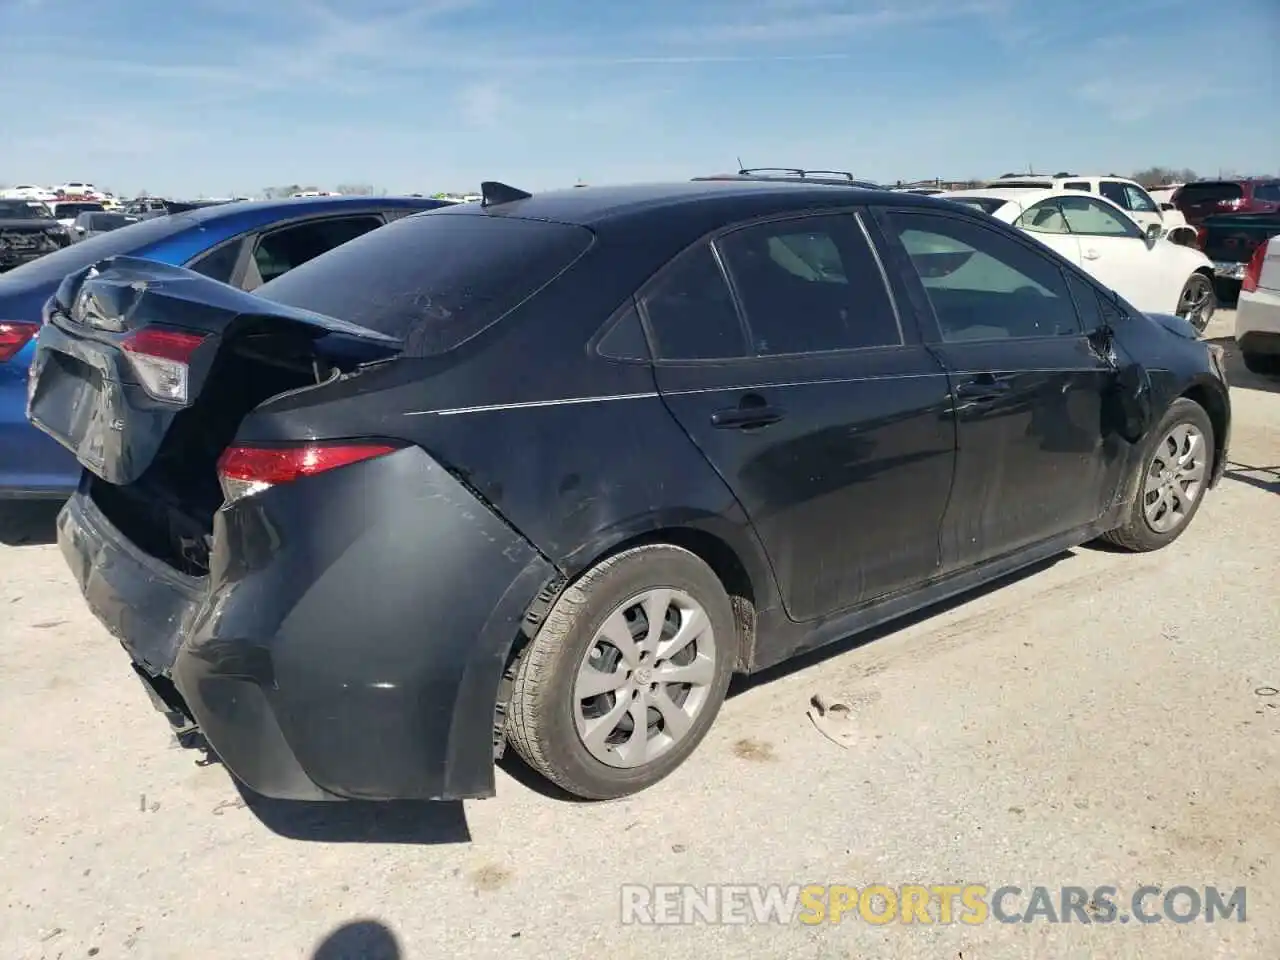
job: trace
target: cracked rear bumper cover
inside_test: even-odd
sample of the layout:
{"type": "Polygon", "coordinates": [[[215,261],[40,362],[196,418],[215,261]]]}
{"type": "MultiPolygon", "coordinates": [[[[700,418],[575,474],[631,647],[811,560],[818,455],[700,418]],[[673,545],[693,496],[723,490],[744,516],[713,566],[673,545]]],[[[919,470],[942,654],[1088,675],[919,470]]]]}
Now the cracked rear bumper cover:
{"type": "Polygon", "coordinates": [[[421,450],[412,449],[270,490],[222,509],[215,520],[215,549],[208,578],[185,577],[134,547],[81,488],[59,516],[58,542],[91,608],[159,689],[169,681],[210,746],[237,778],[256,793],[279,799],[461,799],[492,796],[496,701],[508,655],[530,604],[557,572],[540,554],[421,450]]]}

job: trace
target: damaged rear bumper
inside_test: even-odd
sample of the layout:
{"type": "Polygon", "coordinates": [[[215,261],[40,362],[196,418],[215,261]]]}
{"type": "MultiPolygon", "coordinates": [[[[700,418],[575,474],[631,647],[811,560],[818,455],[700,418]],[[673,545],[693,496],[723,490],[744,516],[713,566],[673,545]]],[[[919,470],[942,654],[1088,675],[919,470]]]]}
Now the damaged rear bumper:
{"type": "Polygon", "coordinates": [[[255,792],[278,799],[462,799],[492,795],[498,693],[509,652],[531,604],[557,570],[453,477],[415,448],[266,491],[218,511],[210,575],[188,578],[130,543],[82,487],[59,514],[58,541],[92,611],[121,642],[173,721],[184,713],[234,775],[255,792]]]}

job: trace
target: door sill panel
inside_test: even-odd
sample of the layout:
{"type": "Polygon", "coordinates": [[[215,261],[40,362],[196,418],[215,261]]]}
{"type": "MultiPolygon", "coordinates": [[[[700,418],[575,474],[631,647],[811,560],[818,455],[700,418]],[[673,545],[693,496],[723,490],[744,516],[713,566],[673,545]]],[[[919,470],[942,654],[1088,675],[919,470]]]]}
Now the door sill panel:
{"type": "Polygon", "coordinates": [[[816,622],[796,623],[777,610],[762,613],[757,642],[748,672],[753,673],[776,666],[794,657],[851,637],[943,602],[1066,552],[1096,538],[1116,526],[1117,507],[1099,520],[1050,539],[927,582],[920,586],[873,600],[861,606],[816,622]]]}

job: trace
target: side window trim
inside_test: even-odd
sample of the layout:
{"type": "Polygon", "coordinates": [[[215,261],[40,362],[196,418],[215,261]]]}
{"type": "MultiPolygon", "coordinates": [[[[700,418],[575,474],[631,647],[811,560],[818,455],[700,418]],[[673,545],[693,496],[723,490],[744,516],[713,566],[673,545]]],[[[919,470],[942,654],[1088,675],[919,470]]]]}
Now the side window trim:
{"type": "MultiPolygon", "coordinates": [[[[1022,235],[1016,228],[1007,233],[977,219],[961,215],[953,211],[929,208],[877,205],[874,210],[877,222],[898,272],[906,286],[914,306],[929,327],[928,333],[921,327],[928,344],[943,345],[948,343],[943,336],[941,323],[926,290],[907,251],[893,228],[891,217],[906,215],[926,215],[973,225],[983,232],[1006,238],[1036,256],[1045,257],[1041,242],[1022,235]]],[[[1059,334],[1047,334],[1035,337],[980,339],[965,340],[966,344],[998,343],[1055,342],[1072,338],[1059,334]]],[[[1079,336],[1083,336],[1083,324],[1062,267],[1055,263],[1059,277],[1068,294],[1068,302],[1072,304],[1079,336]]]]}
{"type": "Polygon", "coordinates": [[[227,239],[206,250],[187,261],[183,267],[187,269],[194,269],[200,264],[232,245],[238,245],[239,249],[230,276],[225,282],[232,286],[241,287],[245,277],[246,269],[253,248],[256,231],[250,230],[227,239]]]}

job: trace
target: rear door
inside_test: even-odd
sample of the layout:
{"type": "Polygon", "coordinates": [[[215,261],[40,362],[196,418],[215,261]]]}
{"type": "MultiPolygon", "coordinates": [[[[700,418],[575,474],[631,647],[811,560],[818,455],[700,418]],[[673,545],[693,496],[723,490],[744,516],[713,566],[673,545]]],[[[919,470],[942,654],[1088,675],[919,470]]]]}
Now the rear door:
{"type": "Polygon", "coordinates": [[[726,482],[753,523],[773,565],[787,613],[796,621],[814,620],[933,577],[939,567],[939,528],[950,488],[955,439],[945,375],[910,323],[902,323],[863,219],[851,211],[768,220],[739,228],[685,252],[638,297],[654,355],[657,386],[669,409],[726,482]]]}
{"type": "MultiPolygon", "coordinates": [[[[945,571],[966,568],[1098,520],[1111,498],[1114,452],[1103,440],[1103,398],[1115,380],[1114,362],[1086,333],[1078,313],[1070,274],[1050,255],[1031,242],[970,218],[916,208],[883,212],[883,224],[892,245],[892,258],[909,283],[928,341],[950,375],[958,437],[956,477],[943,525],[942,562],[945,571]]],[[[1077,279],[1083,297],[1093,297],[1093,287],[1077,279]]]]}

